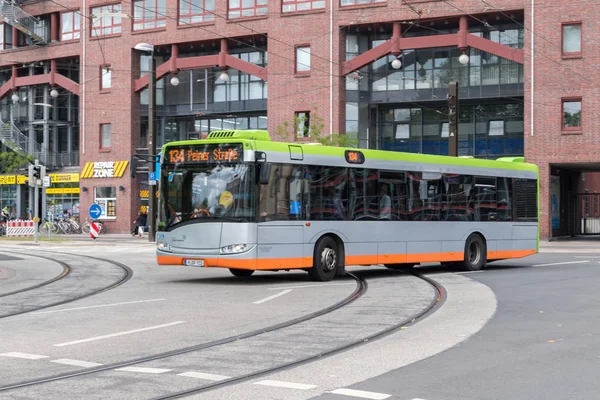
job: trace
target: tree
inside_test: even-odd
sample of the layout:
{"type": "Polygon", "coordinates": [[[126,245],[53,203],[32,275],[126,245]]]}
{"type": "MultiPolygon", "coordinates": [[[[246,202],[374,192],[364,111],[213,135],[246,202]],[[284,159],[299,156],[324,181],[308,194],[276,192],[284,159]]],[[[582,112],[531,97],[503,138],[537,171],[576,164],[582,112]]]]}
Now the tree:
{"type": "Polygon", "coordinates": [[[310,117],[302,116],[301,117],[295,116],[292,122],[285,121],[284,123],[276,128],[275,135],[276,140],[287,141],[292,138],[297,142],[302,141],[306,138],[310,143],[319,143],[326,146],[349,147],[356,147],[357,143],[358,132],[347,132],[345,135],[333,133],[334,134],[325,133],[326,125],[323,118],[318,115],[316,107],[313,106],[310,117]]]}
{"type": "Polygon", "coordinates": [[[10,151],[5,151],[0,154],[0,173],[8,174],[14,173],[19,169],[23,167],[28,163],[32,161],[31,157],[26,157],[20,154],[10,151]]]}

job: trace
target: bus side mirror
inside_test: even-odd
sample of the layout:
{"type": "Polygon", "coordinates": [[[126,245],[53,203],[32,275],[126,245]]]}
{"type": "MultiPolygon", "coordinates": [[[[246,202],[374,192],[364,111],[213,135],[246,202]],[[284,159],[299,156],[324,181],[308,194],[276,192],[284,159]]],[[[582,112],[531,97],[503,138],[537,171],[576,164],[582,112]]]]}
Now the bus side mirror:
{"type": "Polygon", "coordinates": [[[260,164],[259,165],[259,183],[262,185],[268,185],[269,183],[272,165],[273,164],[267,163],[262,163],[260,164]]]}

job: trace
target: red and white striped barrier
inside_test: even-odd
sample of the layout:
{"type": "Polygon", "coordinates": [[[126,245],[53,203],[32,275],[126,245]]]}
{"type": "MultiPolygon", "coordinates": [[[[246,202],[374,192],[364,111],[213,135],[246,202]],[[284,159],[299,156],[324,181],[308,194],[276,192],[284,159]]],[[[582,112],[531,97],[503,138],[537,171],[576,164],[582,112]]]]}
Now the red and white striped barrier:
{"type": "Polygon", "coordinates": [[[96,223],[92,222],[90,224],[90,237],[95,240],[98,237],[99,233],[99,229],[96,223]]]}
{"type": "Polygon", "coordinates": [[[7,232],[7,237],[23,237],[34,236],[35,226],[34,221],[8,221],[6,226],[7,232]]]}

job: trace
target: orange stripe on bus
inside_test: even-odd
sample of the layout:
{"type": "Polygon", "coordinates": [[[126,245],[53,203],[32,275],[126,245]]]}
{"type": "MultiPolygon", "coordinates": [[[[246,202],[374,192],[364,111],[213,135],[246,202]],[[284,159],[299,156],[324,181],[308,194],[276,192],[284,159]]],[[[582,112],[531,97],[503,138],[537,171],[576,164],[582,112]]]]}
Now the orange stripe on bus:
{"type": "MultiPolygon", "coordinates": [[[[203,259],[205,262],[205,267],[216,267],[246,269],[261,270],[292,269],[311,268],[313,263],[312,257],[282,258],[248,259],[216,258],[188,257],[161,255],[156,257],[158,265],[184,265],[184,259],[203,259]]],[[[461,261],[465,258],[462,252],[438,252],[434,253],[412,254],[359,255],[357,256],[345,256],[345,265],[364,265],[387,264],[418,263],[433,262],[454,262],[461,261]]],[[[537,253],[537,249],[529,250],[510,250],[488,251],[487,258],[489,260],[520,258],[537,253]]]]}

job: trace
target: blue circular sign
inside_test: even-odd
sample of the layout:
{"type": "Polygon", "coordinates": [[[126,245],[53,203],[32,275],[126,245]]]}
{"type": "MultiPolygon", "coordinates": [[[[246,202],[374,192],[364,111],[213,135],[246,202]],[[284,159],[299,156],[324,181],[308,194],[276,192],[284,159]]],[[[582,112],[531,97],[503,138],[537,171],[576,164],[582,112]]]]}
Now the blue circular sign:
{"type": "Polygon", "coordinates": [[[100,217],[102,213],[102,211],[101,206],[95,203],[91,205],[89,209],[89,214],[92,219],[96,219],[100,217]]]}

